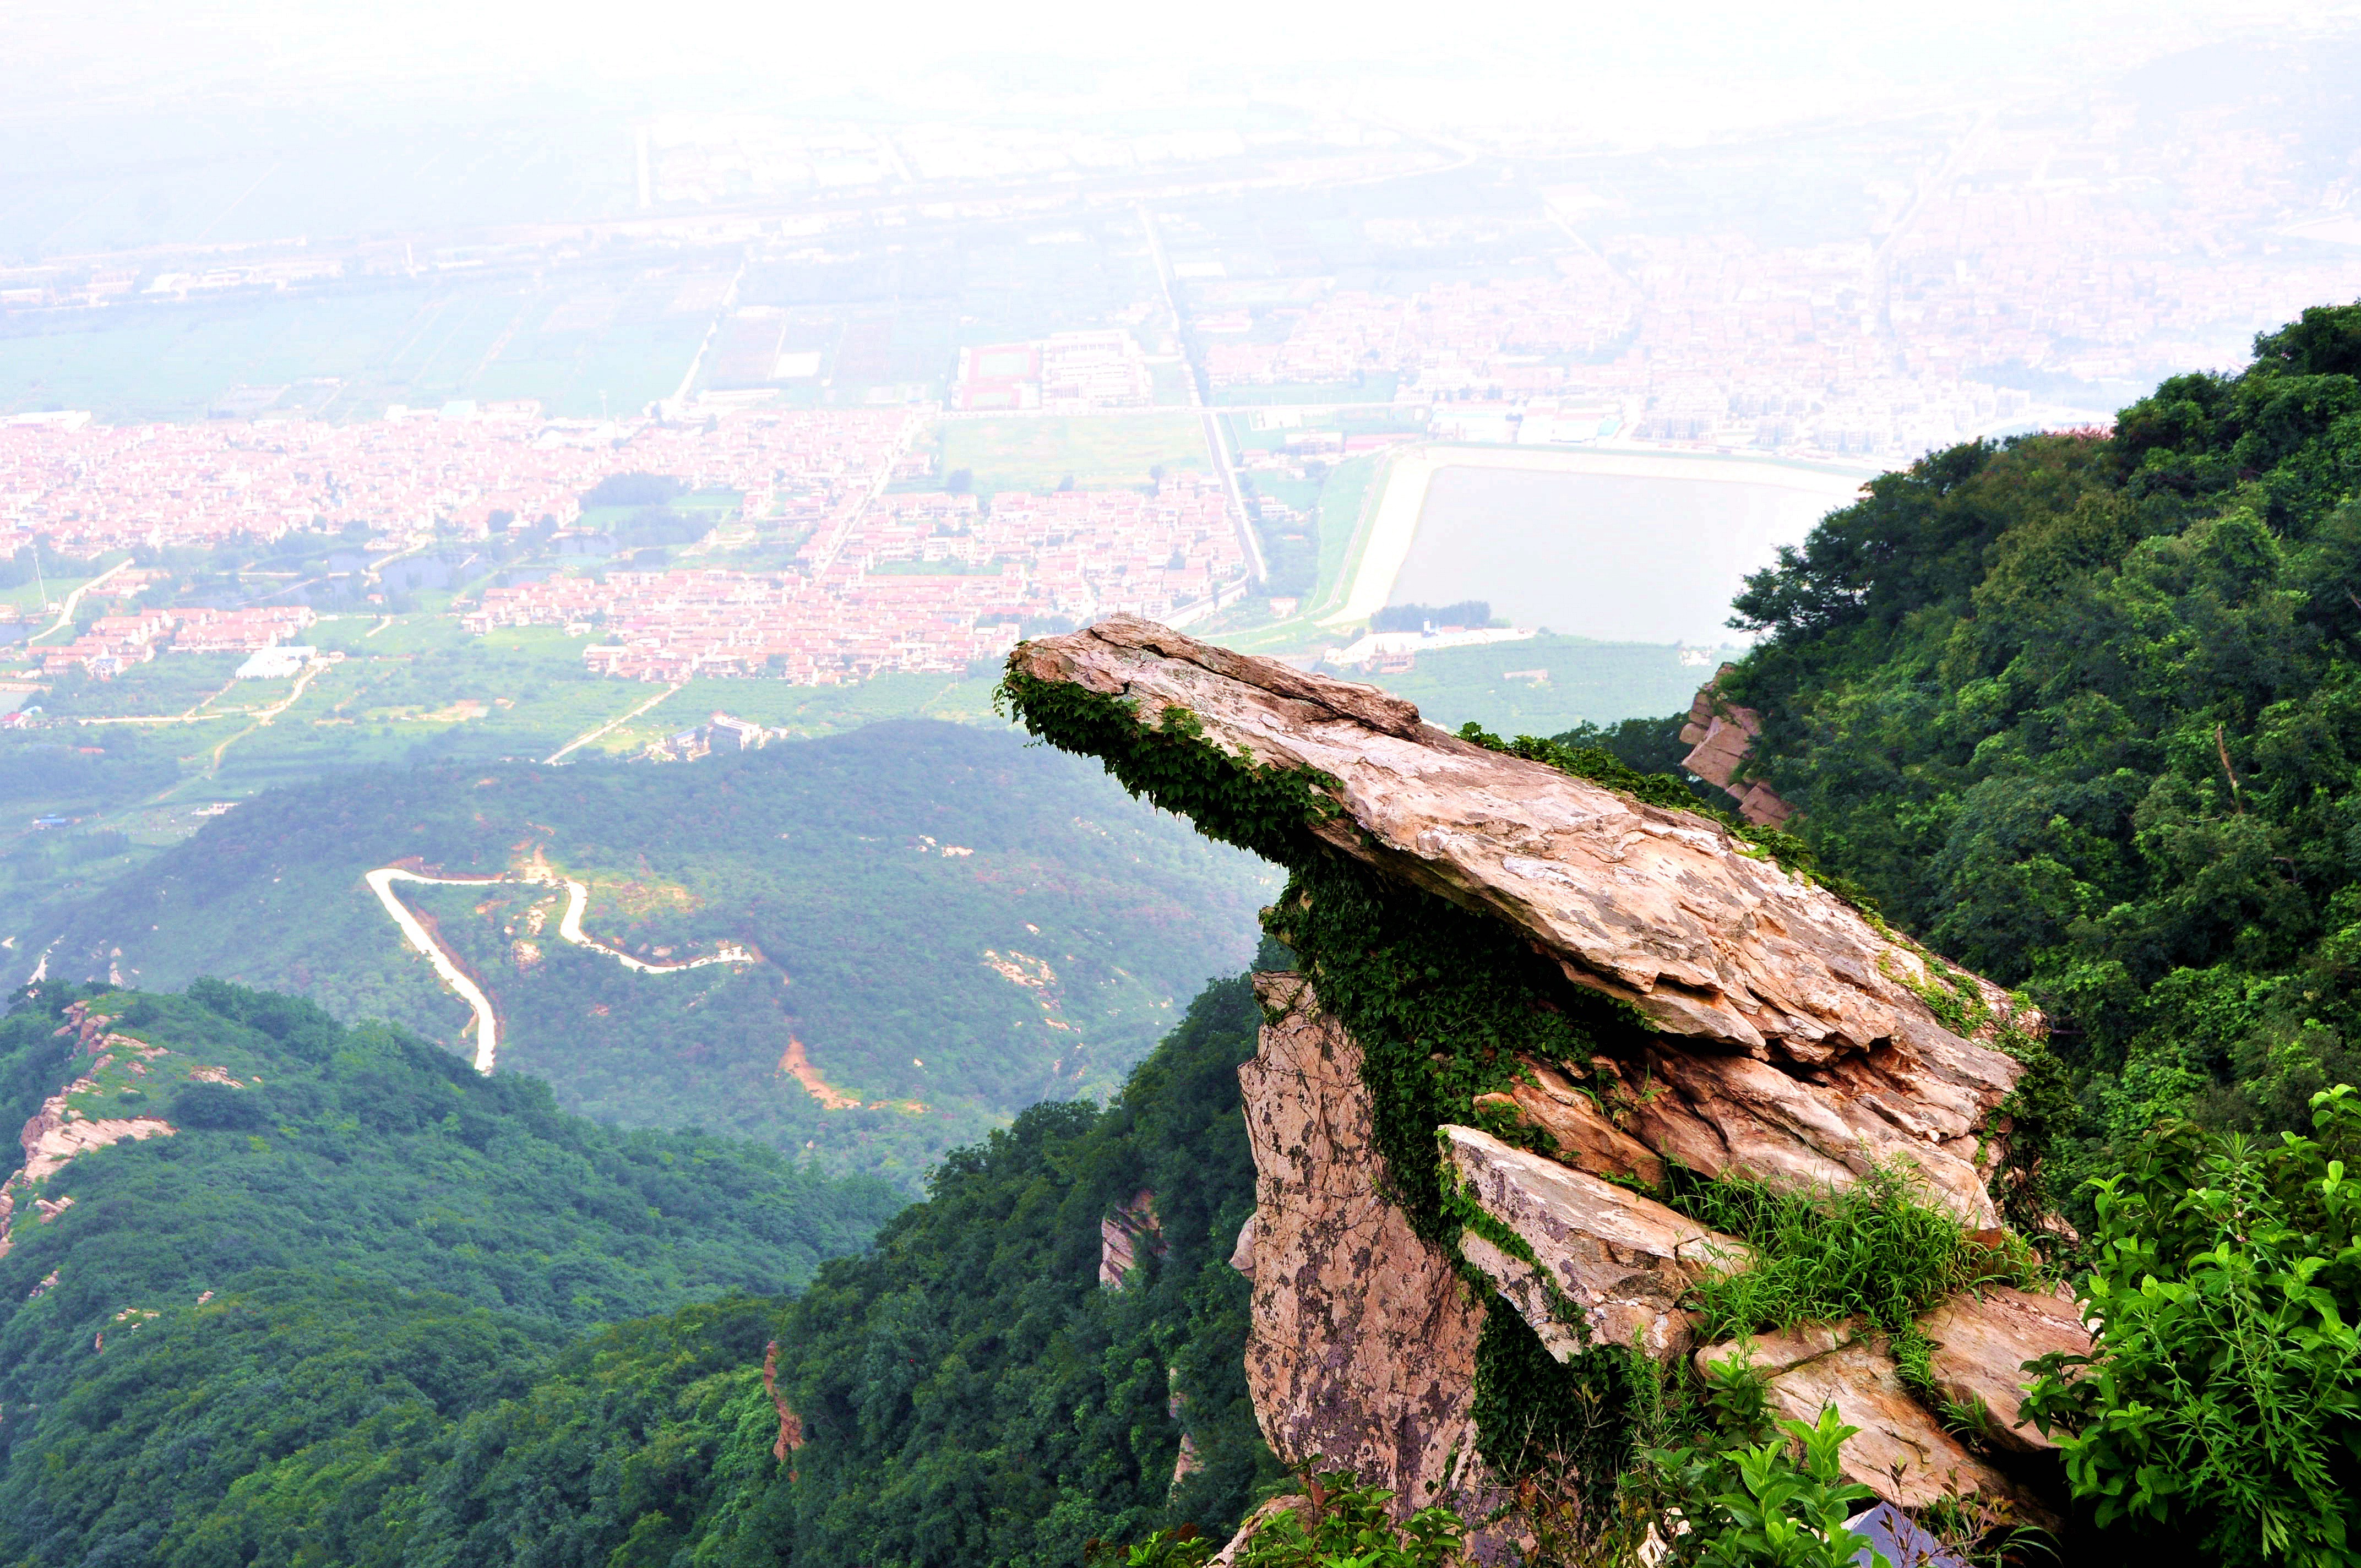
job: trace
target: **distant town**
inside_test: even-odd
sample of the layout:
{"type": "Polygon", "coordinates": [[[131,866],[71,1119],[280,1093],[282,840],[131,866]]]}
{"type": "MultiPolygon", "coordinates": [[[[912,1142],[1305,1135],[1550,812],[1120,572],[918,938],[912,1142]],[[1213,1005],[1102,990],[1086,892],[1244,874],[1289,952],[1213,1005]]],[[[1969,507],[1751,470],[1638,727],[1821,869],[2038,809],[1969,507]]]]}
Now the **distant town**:
{"type": "Polygon", "coordinates": [[[398,609],[409,582],[473,634],[556,628],[594,675],[672,683],[720,674],[817,685],[984,667],[1021,636],[1122,610],[1227,632],[1301,620],[1286,653],[1314,657],[1356,637],[1333,594],[1397,445],[1758,459],[1866,474],[1960,441],[2094,424],[2162,375],[2237,363],[2255,332],[2361,289],[2361,170],[2248,107],[2151,113],[2132,78],[2018,104],[1799,126],[1763,140],[1616,154],[1544,131],[1456,134],[1326,107],[1283,111],[1253,131],[1109,123],[1057,129],[669,114],[582,158],[610,181],[580,222],[479,222],[412,234],[152,236],[114,196],[0,256],[0,550],[37,576],[0,598],[0,650],[22,644],[24,678],[112,677],[162,655],[302,646],[305,613],[398,609]],[[216,569],[237,549],[296,537],[335,545],[294,567],[216,569]],[[602,485],[661,480],[656,500],[598,502],[602,485]],[[71,588],[48,592],[43,551],[82,564],[71,588]],[[121,244],[75,247],[99,215],[121,244]]]}

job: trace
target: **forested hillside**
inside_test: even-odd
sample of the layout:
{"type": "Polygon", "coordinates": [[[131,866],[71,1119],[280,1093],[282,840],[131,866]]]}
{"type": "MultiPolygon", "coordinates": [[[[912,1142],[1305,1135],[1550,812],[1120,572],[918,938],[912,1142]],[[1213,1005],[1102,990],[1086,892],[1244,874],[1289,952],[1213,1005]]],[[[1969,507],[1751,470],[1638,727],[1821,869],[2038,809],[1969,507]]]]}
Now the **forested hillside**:
{"type": "Polygon", "coordinates": [[[1861,503],[1834,514],[1736,601],[1741,622],[1765,634],[1728,690],[1765,718],[1751,771],[1802,810],[1794,826],[1831,867],[1872,890],[1889,916],[1953,959],[2030,992],[2054,1017],[2053,1041],[2073,1072],[2073,1102],[2053,1102],[2065,1178],[2105,1170],[2158,1118],[2182,1113],[2220,1129],[2306,1128],[2311,1093],[2361,1071],[2361,305],[2317,309],[2263,338],[2243,374],[2179,377],[2125,410],[2113,436],[2056,434],[1957,447],[1873,482],[1861,503]]]}
{"type": "Polygon", "coordinates": [[[1243,980],[1211,986],[1109,1108],[1049,1103],[947,1161],[864,1257],[844,1258],[900,1201],[878,1182],[826,1180],[771,1152],[731,1140],[606,1130],[558,1113],[530,1080],[478,1077],[455,1057],[379,1024],[345,1030],[310,1003],[206,981],[184,997],[86,992],[51,982],[0,1022],[0,1113],[29,1114],[60,1090],[82,1121],[146,1117],[174,1128],[82,1154],[37,1188],[16,1187],[12,1247],[0,1260],[0,1559],[27,1563],[829,1564],[855,1561],[1073,1564],[1090,1537],[1129,1538],[1179,1519],[1226,1527],[1275,1473],[1246,1404],[1242,1368],[1246,1283],[1225,1262],[1254,1197],[1235,1068],[1252,1049],[1257,1010],[1243,980]],[[1100,1285],[1101,1219],[1148,1190],[1160,1231],[1121,1290],[1100,1285]],[[782,1415],[763,1370],[774,1336],[777,1393],[799,1414],[803,1445],[779,1463],[782,1415]],[[1172,1486],[1184,1429],[1200,1468],[1172,1486]]]}
{"type": "Polygon", "coordinates": [[[467,877],[536,866],[588,883],[587,933],[651,962],[714,955],[733,942],[753,959],[671,973],[643,973],[559,938],[566,897],[556,886],[397,887],[471,970],[502,1020],[499,1064],[547,1080],[565,1108],[623,1125],[698,1126],[814,1152],[834,1168],[885,1173],[912,1190],[928,1162],[1038,1101],[1111,1092],[1210,975],[1235,971],[1253,950],[1255,909],[1272,895],[1268,869],[1129,799],[1094,768],[996,730],[905,721],[687,764],[473,765],[358,773],[262,795],[41,928],[27,910],[7,917],[24,969],[50,939],[49,973],[168,987],[207,974],[312,995],[343,1020],[381,1016],[457,1047],[470,1012],[407,943],[362,877],[392,862],[467,877]],[[792,1040],[829,1103],[789,1070],[792,1040]]]}
{"type": "Polygon", "coordinates": [[[769,1298],[802,1287],[824,1259],[855,1250],[901,1201],[882,1182],[829,1179],[770,1149],[707,1136],[610,1131],[557,1112],[544,1087],[513,1075],[483,1080],[456,1057],[381,1024],[346,1029],[308,1002],[209,981],[181,996],[89,991],[50,981],[0,1020],[0,1115],[120,1140],[18,1175],[0,1269],[0,1557],[21,1563],[515,1562],[520,1542],[563,1555],[564,1533],[622,1508],[615,1534],[672,1497],[675,1458],[640,1449],[681,1418],[697,1379],[758,1362],[769,1298]],[[675,1318],[574,1341],[598,1326],[663,1311],[675,1318]]]}
{"type": "Polygon", "coordinates": [[[1244,977],[1208,986],[1180,1026],[1104,1113],[1074,1105],[1039,1105],[984,1144],[952,1156],[933,1176],[929,1201],[895,1217],[869,1255],[831,1265],[782,1319],[780,1379],[811,1441],[796,1456],[796,1479],[762,1505],[781,1563],[809,1568],[860,1562],[1066,1568],[1093,1539],[1121,1542],[1177,1521],[1224,1533],[1279,1474],[1255,1425],[1243,1370],[1249,1287],[1227,1262],[1256,1195],[1235,1068],[1253,1054],[1260,1013],[1244,977]],[[1160,1231],[1120,1290],[1100,1286],[1101,1218],[1146,1196],[1160,1231]],[[1199,1469],[1175,1481],[1184,1430],[1199,1469]]]}

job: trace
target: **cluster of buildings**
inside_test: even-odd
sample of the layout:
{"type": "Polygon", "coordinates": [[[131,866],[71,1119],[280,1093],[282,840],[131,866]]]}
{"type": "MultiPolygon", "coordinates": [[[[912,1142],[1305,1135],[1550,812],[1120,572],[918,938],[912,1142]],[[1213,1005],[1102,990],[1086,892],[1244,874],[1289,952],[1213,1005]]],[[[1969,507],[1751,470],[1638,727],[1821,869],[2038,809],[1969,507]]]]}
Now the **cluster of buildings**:
{"type": "Polygon", "coordinates": [[[737,718],[718,710],[712,713],[709,723],[674,732],[650,743],[643,755],[653,761],[690,761],[718,752],[735,752],[760,749],[778,733],[752,721],[737,718]]]}
{"type": "Polygon", "coordinates": [[[392,411],[385,419],[341,424],[302,419],[121,426],[40,420],[0,421],[0,555],[40,536],[70,554],[160,546],[210,546],[241,535],[269,541],[290,532],[360,525],[379,535],[446,527],[472,535],[547,521],[564,526],[579,519],[582,495],[613,475],[637,472],[674,476],[691,486],[743,491],[742,516],[817,522],[866,499],[911,445],[924,420],[905,410],[741,411],[691,422],[545,420],[534,402],[392,411]]]}
{"type": "Polygon", "coordinates": [[[50,678],[78,668],[104,680],[154,658],[159,652],[198,653],[243,652],[260,656],[312,625],[317,618],[310,609],[298,606],[232,609],[162,609],[101,617],[71,642],[38,648],[40,673],[50,678]]]}
{"type": "Polygon", "coordinates": [[[1045,339],[961,348],[952,396],[953,406],[963,411],[1038,410],[1078,413],[1096,409],[1146,407],[1154,401],[1153,376],[1140,345],[1129,331],[1119,328],[1057,333],[1045,339]]]}
{"type": "Polygon", "coordinates": [[[801,684],[832,684],[894,671],[955,674],[1004,654],[1026,628],[1125,611],[1184,625],[1246,592],[1247,565],[1217,480],[1180,473],[1147,490],[1001,492],[989,499],[943,493],[889,494],[841,528],[817,533],[803,545],[795,571],[689,569],[564,577],[488,590],[462,622],[479,634],[505,625],[557,625],[598,636],[584,657],[595,674],[667,682],[703,675],[771,675],[801,684]]]}
{"type": "Polygon", "coordinates": [[[1429,407],[1471,440],[1624,440],[1898,461],[1962,438],[2111,410],[2171,373],[2244,363],[2254,333],[2292,319],[2304,306],[2361,295],[2361,180],[2349,175],[2320,194],[2318,159],[2298,137],[2194,121],[2157,140],[2101,102],[2083,121],[1994,117],[1951,143],[1929,142],[1916,183],[1872,183],[1861,197],[1877,217],[1860,239],[1784,244],[1755,232],[1653,230],[1617,219],[1618,199],[1582,189],[1553,194],[1547,210],[1473,234],[1456,218],[1370,220],[1364,228],[1390,247],[1445,255],[1478,241],[1532,247],[1492,278],[1452,280],[1399,295],[1336,289],[1323,278],[1193,285],[1191,326],[1215,387],[1359,388],[1390,377],[1394,401],[1429,407]]]}

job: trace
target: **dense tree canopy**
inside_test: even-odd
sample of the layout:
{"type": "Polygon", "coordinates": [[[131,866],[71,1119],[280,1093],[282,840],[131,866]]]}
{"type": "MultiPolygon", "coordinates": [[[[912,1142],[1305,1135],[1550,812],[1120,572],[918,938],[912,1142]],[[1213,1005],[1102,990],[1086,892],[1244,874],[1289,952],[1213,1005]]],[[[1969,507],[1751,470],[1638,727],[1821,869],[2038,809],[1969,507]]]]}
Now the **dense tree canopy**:
{"type": "Polygon", "coordinates": [[[2258,343],[2245,373],[2176,377],[2123,412],[2114,434],[2051,434],[1955,447],[1879,480],[1750,583],[1737,602],[1740,622],[1766,635],[1730,685],[1766,721],[1751,771],[1803,810],[1795,826],[1832,868],[1872,889],[1892,916],[1953,958],[2030,992],[2050,1013],[2081,1091],[2081,1167],[2172,1113],[2249,1129],[2301,1125],[2311,1091],[2355,1074],[2361,936],[2361,305],[2317,309],[2258,343]]]}
{"type": "Polygon", "coordinates": [[[1182,1517],[1227,1525],[1275,1472],[1247,1407],[1242,1367],[1246,1287],[1225,1260],[1254,1197],[1235,1067],[1252,1048],[1256,1008],[1243,980],[1212,986],[1110,1108],[1047,1103],[939,1169],[929,1201],[903,1210],[866,1256],[847,1258],[901,1201],[878,1182],[829,1179],[764,1147],[706,1135],[614,1132],[558,1113],[543,1085],[511,1074],[482,1080],[449,1054],[380,1024],[345,1028],[311,1003],[207,980],[175,996],[43,986],[0,1020],[0,1115],[26,1117],[62,1092],[81,1115],[170,1117],[174,1133],[86,1152],[18,1201],[0,1287],[0,1559],[29,1564],[680,1564],[1073,1563],[1089,1536],[1128,1536],[1182,1517]],[[1100,1219],[1148,1190],[1160,1231],[1124,1290],[1099,1284],[1100,1219]],[[66,1009],[79,1000],[160,1056],[84,1044],[66,1009]],[[774,1338],[778,1396],[793,1400],[810,1441],[784,1466],[774,1456],[783,1423],[763,1368],[774,1338]],[[1184,1428],[1202,1468],[1172,1486],[1184,1428]]]}

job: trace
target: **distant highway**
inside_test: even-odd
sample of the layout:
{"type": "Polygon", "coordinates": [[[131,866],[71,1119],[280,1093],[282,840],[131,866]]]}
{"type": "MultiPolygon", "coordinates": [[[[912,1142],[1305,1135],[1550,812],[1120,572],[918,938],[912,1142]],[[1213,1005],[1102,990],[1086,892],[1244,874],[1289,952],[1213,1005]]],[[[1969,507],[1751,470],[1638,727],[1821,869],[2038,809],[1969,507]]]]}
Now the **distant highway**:
{"type": "Polygon", "coordinates": [[[1267,565],[1243,499],[1242,488],[1219,425],[1217,411],[1205,405],[1198,367],[1191,356],[1186,326],[1178,306],[1174,275],[1151,214],[1144,202],[1135,208],[1148,239],[1169,313],[1172,318],[1191,408],[1198,411],[1203,436],[1226,494],[1235,527],[1254,579],[1259,583],[1267,578],[1267,565]]]}

